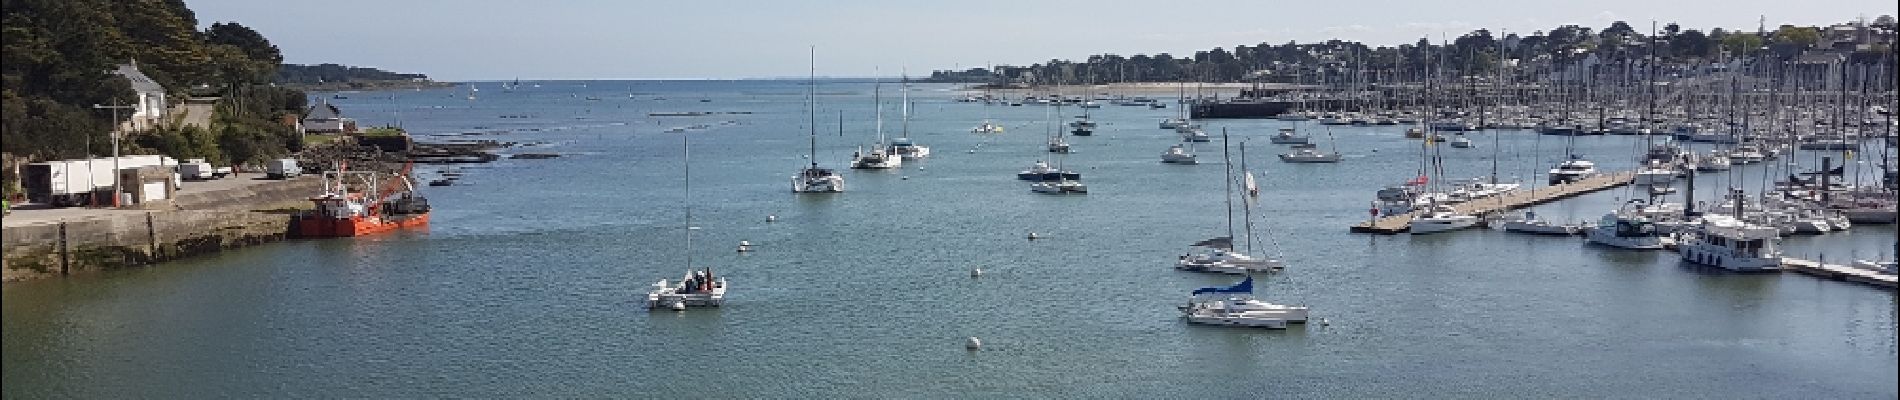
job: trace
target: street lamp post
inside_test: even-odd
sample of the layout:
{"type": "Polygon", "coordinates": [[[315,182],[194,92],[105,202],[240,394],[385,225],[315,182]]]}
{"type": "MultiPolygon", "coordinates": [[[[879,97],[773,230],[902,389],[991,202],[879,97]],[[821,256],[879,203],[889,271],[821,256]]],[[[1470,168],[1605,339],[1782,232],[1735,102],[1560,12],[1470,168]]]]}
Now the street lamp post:
{"type": "Polygon", "coordinates": [[[114,208],[121,207],[122,188],[120,180],[120,156],[119,152],[121,137],[120,123],[118,119],[118,109],[132,109],[137,107],[119,105],[119,100],[115,98],[111,107],[94,103],[93,108],[98,109],[111,109],[113,114],[111,135],[112,139],[113,161],[112,183],[113,191],[112,204],[114,208]]]}

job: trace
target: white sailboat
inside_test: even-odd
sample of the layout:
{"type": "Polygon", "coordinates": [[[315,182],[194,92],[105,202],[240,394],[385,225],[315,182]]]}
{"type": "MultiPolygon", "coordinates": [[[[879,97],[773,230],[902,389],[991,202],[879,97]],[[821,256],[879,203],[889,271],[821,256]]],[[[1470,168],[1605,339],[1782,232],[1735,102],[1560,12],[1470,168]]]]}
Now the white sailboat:
{"type": "Polygon", "coordinates": [[[1285,329],[1288,324],[1302,324],[1308,321],[1309,307],[1277,304],[1259,300],[1251,296],[1253,289],[1253,277],[1249,276],[1241,282],[1227,287],[1212,287],[1197,289],[1190,293],[1190,299],[1186,305],[1179,307],[1188,323],[1207,325],[1251,327],[1273,329],[1285,329]]]}
{"type": "Polygon", "coordinates": [[[810,117],[810,153],[808,157],[810,164],[791,177],[793,193],[840,193],[844,191],[844,177],[830,169],[820,167],[817,161],[816,150],[815,61],[815,45],[813,50],[811,78],[808,84],[808,110],[810,117]]]}
{"type": "Polygon", "coordinates": [[[893,153],[887,146],[885,136],[882,130],[883,122],[882,117],[884,106],[881,100],[881,79],[874,84],[874,102],[876,110],[875,132],[878,140],[867,150],[862,146],[853,154],[853,158],[850,168],[855,169],[895,169],[901,167],[903,158],[893,153]]]}
{"type": "Polygon", "coordinates": [[[1162,163],[1173,164],[1194,165],[1199,163],[1197,157],[1190,148],[1183,144],[1176,144],[1171,146],[1165,151],[1160,156],[1162,163]]]}
{"type": "Polygon", "coordinates": [[[929,157],[931,153],[929,147],[916,144],[909,138],[908,133],[913,105],[908,99],[909,88],[907,73],[904,75],[902,100],[903,104],[902,113],[902,127],[900,137],[893,140],[890,146],[891,151],[904,160],[915,160],[929,157]]]}
{"type": "MultiPolygon", "coordinates": [[[[1236,274],[1246,274],[1272,272],[1285,268],[1283,263],[1278,257],[1258,257],[1236,250],[1233,242],[1234,236],[1233,211],[1233,189],[1236,182],[1233,165],[1230,158],[1227,164],[1224,186],[1228,217],[1227,236],[1214,238],[1195,243],[1191,246],[1206,249],[1201,254],[1184,254],[1178,258],[1175,268],[1184,271],[1236,274]]],[[[1251,203],[1243,200],[1243,207],[1246,214],[1244,226],[1247,252],[1252,252],[1253,236],[1251,218],[1251,203]]],[[[1227,136],[1223,131],[1224,144],[1227,136]]]]}
{"type": "Polygon", "coordinates": [[[683,310],[690,307],[716,307],[721,306],[728,288],[728,281],[722,276],[715,276],[711,268],[707,267],[702,270],[695,270],[692,264],[692,231],[696,229],[692,224],[690,185],[690,158],[689,143],[690,135],[682,135],[682,152],[686,178],[684,189],[686,224],[685,228],[686,240],[685,252],[688,271],[680,282],[670,283],[664,278],[652,285],[653,289],[648,292],[645,303],[648,309],[668,308],[675,310],[683,310]]]}

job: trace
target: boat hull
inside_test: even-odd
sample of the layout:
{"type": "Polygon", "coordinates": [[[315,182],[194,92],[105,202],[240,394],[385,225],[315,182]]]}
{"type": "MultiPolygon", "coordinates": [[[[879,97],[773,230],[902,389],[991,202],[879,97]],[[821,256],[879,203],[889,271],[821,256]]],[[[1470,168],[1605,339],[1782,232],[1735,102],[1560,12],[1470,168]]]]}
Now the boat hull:
{"type": "Polygon", "coordinates": [[[350,237],[370,235],[402,229],[427,227],[429,220],[429,213],[389,216],[353,216],[345,218],[332,218],[320,216],[306,216],[295,219],[297,236],[308,238],[335,237],[350,237]]]}

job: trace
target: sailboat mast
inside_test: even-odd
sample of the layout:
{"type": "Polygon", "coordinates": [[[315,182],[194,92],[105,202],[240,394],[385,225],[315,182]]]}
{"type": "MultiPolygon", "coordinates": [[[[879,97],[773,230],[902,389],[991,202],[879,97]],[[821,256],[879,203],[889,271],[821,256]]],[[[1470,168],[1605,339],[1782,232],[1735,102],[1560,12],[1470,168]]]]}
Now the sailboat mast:
{"type": "Polygon", "coordinates": [[[690,191],[690,170],[689,135],[682,132],[682,151],[685,176],[684,193],[685,218],[686,262],[688,269],[692,269],[692,213],[690,191]]]}
{"type": "Polygon", "coordinates": [[[1227,231],[1230,244],[1229,249],[1231,251],[1231,240],[1234,235],[1232,197],[1232,188],[1233,174],[1231,158],[1229,152],[1229,137],[1226,128],[1222,127],[1223,139],[1223,156],[1225,169],[1225,182],[1224,187],[1226,194],[1225,198],[1227,211],[1227,231]]]}
{"type": "MultiPolygon", "coordinates": [[[[1247,200],[1243,200],[1243,223],[1246,236],[1246,254],[1254,254],[1252,246],[1254,242],[1252,235],[1252,231],[1253,221],[1251,217],[1251,197],[1247,197],[1247,200]]],[[[1251,173],[1246,166],[1247,158],[1245,154],[1245,140],[1239,145],[1240,153],[1241,170],[1251,178],[1251,173]]]]}
{"type": "Polygon", "coordinates": [[[908,129],[910,120],[911,104],[908,99],[909,88],[908,83],[907,69],[902,72],[901,100],[902,124],[901,133],[902,137],[908,139],[908,129]]]}
{"type": "Polygon", "coordinates": [[[874,106],[876,109],[875,115],[876,115],[875,129],[880,147],[884,142],[884,137],[882,129],[883,123],[882,117],[883,113],[881,98],[881,78],[874,78],[874,106]]]}
{"type": "Polygon", "coordinates": [[[809,47],[810,53],[809,63],[808,94],[808,110],[810,118],[810,153],[809,158],[813,169],[817,168],[817,158],[815,153],[816,133],[815,76],[815,45],[809,47]]]}

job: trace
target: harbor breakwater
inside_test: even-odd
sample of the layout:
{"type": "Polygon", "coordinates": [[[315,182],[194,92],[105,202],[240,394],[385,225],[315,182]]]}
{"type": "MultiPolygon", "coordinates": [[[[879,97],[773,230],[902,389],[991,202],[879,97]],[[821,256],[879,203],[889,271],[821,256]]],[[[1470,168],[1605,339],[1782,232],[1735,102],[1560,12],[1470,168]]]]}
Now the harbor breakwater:
{"type": "Polygon", "coordinates": [[[289,213],[295,209],[308,207],[308,196],[319,191],[322,182],[312,176],[285,181],[276,181],[212,191],[181,193],[173,201],[143,210],[105,210],[99,214],[54,221],[5,227],[2,241],[4,265],[0,269],[0,279],[9,282],[145,265],[285,239],[289,231],[289,213]]]}

